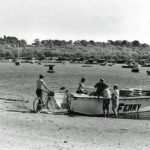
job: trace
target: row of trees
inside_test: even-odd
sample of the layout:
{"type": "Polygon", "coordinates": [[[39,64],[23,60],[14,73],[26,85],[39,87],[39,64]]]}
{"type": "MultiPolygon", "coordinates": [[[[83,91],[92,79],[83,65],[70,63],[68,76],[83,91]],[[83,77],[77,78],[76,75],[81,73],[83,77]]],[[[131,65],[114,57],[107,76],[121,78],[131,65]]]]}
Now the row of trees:
{"type": "Polygon", "coordinates": [[[137,47],[149,47],[149,45],[145,43],[143,43],[143,44],[136,40],[135,40],[131,42],[130,42],[126,40],[121,40],[123,41],[119,40],[113,41],[112,40],[108,40],[108,43],[115,46],[121,46],[132,47],[130,46],[137,47]]]}
{"type": "MultiPolygon", "coordinates": [[[[108,49],[107,47],[97,52],[95,51],[92,53],[88,52],[84,53],[81,51],[83,50],[76,52],[76,49],[74,53],[62,53],[60,48],[60,52],[54,51],[48,50],[50,49],[41,50],[34,48],[21,49],[20,52],[19,57],[28,59],[29,60],[33,58],[40,59],[38,60],[50,59],[53,57],[57,57],[62,59],[60,60],[85,60],[93,58],[91,59],[95,60],[104,59],[108,61],[111,60],[116,60],[114,61],[121,60],[128,61],[131,59],[133,59],[137,61],[144,59],[150,60],[150,50],[148,51],[141,51],[138,49],[133,50],[135,51],[128,51],[125,49],[120,50],[116,49],[117,50],[108,49]]],[[[13,59],[18,58],[18,53],[17,49],[15,49],[10,51],[0,50],[0,58],[3,59],[13,59]]]]}
{"type": "Polygon", "coordinates": [[[3,45],[11,45],[13,47],[26,47],[27,46],[27,42],[23,39],[19,40],[18,38],[9,36],[5,36],[2,38],[0,38],[0,44],[3,45]]]}
{"type": "Polygon", "coordinates": [[[131,42],[130,42],[126,40],[115,40],[117,41],[108,40],[108,42],[96,42],[92,40],[88,41],[84,40],[77,40],[73,42],[72,40],[68,41],[62,40],[44,40],[40,41],[39,39],[35,39],[34,41],[35,42],[31,44],[37,47],[43,46],[45,47],[52,48],[58,46],[64,46],[71,45],[82,46],[86,47],[91,46],[106,46],[110,45],[117,46],[135,47],[149,47],[149,45],[145,43],[141,43],[137,40],[135,40],[131,42]]]}
{"type": "Polygon", "coordinates": [[[70,40],[69,41],[61,40],[44,40],[40,41],[39,39],[35,39],[32,45],[28,45],[26,41],[24,39],[20,40],[18,38],[9,36],[5,36],[2,38],[0,38],[0,57],[3,58],[14,58],[18,57],[18,48],[19,50],[19,57],[24,57],[28,59],[34,58],[41,59],[41,60],[46,58],[47,57],[55,57],[53,56],[59,57],[63,59],[74,59],[78,58],[83,59],[92,58],[90,57],[97,59],[107,59],[105,60],[113,59],[117,60],[118,59],[122,59],[127,60],[131,58],[132,59],[149,59],[150,55],[150,48],[148,44],[144,43],[140,43],[139,41],[135,40],[131,42],[130,42],[126,40],[117,40],[115,41],[109,40],[106,42],[96,42],[92,40],[89,41],[85,40],[78,40],[74,41],[70,40]]]}
{"type": "MultiPolygon", "coordinates": [[[[73,42],[72,40],[67,41],[63,40],[54,40],[50,39],[48,40],[44,40],[40,41],[39,39],[35,39],[33,43],[32,44],[33,46],[38,47],[43,46],[48,48],[52,48],[58,46],[62,46],[73,45],[82,46],[86,47],[90,45],[91,46],[105,46],[109,45],[120,46],[132,47],[130,46],[137,47],[149,47],[149,45],[145,43],[141,43],[137,40],[132,41],[132,42],[125,40],[120,40],[112,41],[114,40],[109,40],[106,42],[96,42],[92,40],[86,41],[88,40],[77,40],[73,42]]],[[[0,38],[0,44],[4,45],[8,44],[14,47],[25,47],[27,46],[27,42],[23,39],[19,40],[17,37],[5,36],[2,38],[0,38]]]]}

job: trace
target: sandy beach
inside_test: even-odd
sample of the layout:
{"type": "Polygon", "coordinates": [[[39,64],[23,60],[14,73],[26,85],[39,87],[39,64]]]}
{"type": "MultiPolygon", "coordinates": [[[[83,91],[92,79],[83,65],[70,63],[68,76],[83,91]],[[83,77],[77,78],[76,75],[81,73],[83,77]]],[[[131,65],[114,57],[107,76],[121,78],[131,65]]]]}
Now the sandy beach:
{"type": "Polygon", "coordinates": [[[40,113],[33,113],[28,106],[29,104],[24,102],[20,102],[5,100],[0,99],[0,104],[0,144],[1,150],[64,150],[92,150],[90,149],[99,150],[101,149],[106,150],[150,150],[150,121],[146,120],[117,119],[113,118],[94,117],[76,116],[72,116],[61,114],[47,114],[45,110],[40,113]]]}
{"type": "MultiPolygon", "coordinates": [[[[46,72],[46,68],[42,66],[38,66],[37,64],[29,65],[31,64],[23,64],[19,67],[13,66],[15,65],[10,63],[4,65],[0,64],[1,68],[0,83],[1,88],[0,95],[0,150],[92,150],[142,150],[150,150],[150,120],[144,120],[120,119],[111,118],[79,116],[72,116],[61,114],[48,114],[44,111],[37,114],[32,112],[32,105],[35,94],[36,80],[39,72],[46,72]],[[6,98],[13,98],[22,99],[22,101],[3,100],[6,98]],[[29,103],[23,102],[23,98],[27,98],[29,103]]],[[[138,87],[141,85],[149,87],[148,81],[144,68],[140,74],[132,77],[131,71],[126,71],[118,69],[121,66],[115,66],[111,68],[107,67],[98,69],[99,66],[94,66],[86,70],[79,65],[69,64],[71,65],[64,65],[62,70],[62,64],[58,64],[56,67],[56,74],[46,74],[44,78],[51,90],[58,90],[62,86],[68,87],[72,86],[69,91],[75,88],[81,75],[84,71],[85,76],[87,79],[86,85],[92,85],[98,80],[100,72],[109,83],[110,87],[118,74],[117,82],[121,87],[125,87],[129,82],[135,86],[132,87],[138,87]],[[107,73],[110,69],[111,74],[107,73]],[[124,78],[125,74],[127,78],[124,78]]]]}

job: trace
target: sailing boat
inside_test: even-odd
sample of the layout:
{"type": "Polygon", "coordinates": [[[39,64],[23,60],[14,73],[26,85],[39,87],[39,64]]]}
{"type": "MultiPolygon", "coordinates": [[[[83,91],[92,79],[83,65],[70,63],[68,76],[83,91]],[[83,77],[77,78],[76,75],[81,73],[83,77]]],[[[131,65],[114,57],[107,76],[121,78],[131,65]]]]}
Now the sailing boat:
{"type": "Polygon", "coordinates": [[[17,52],[18,56],[16,60],[15,59],[15,63],[16,65],[20,65],[21,62],[19,58],[19,44],[18,46],[18,51],[17,52]]]}
{"type": "Polygon", "coordinates": [[[31,59],[30,63],[33,64],[35,63],[35,61],[33,57],[33,50],[31,50],[31,59]]]}

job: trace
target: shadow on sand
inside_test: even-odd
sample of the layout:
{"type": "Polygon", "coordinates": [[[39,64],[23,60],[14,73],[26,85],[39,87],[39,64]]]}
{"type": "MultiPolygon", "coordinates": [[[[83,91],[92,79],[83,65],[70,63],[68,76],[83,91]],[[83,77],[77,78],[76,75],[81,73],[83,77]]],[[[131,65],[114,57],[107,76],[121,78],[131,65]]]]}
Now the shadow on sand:
{"type": "MultiPolygon", "coordinates": [[[[37,113],[40,114],[38,113],[45,114],[60,115],[67,115],[69,117],[104,117],[104,115],[93,116],[85,115],[77,113],[73,113],[69,111],[60,110],[54,111],[41,110],[41,111],[37,113]]],[[[141,112],[143,113],[139,113],[123,114],[118,116],[118,119],[129,119],[144,120],[150,120],[150,112],[141,112]]],[[[9,110],[5,110],[11,112],[28,113],[32,113],[36,114],[36,112],[34,110],[30,109],[19,110],[15,109],[7,109],[9,110]]],[[[114,115],[110,115],[109,118],[115,118],[115,116],[114,115]]]]}
{"type": "Polygon", "coordinates": [[[13,112],[26,113],[36,113],[32,110],[18,110],[14,109],[16,110],[12,109],[8,109],[10,110],[5,110],[9,112],[13,112]]]}
{"type": "Polygon", "coordinates": [[[45,110],[41,110],[41,111],[36,113],[35,111],[30,109],[24,110],[11,109],[7,109],[9,110],[5,110],[9,112],[14,112],[25,113],[29,113],[40,114],[38,113],[47,114],[60,115],[67,115],[70,114],[66,111],[50,111],[52,112],[45,110]]]}

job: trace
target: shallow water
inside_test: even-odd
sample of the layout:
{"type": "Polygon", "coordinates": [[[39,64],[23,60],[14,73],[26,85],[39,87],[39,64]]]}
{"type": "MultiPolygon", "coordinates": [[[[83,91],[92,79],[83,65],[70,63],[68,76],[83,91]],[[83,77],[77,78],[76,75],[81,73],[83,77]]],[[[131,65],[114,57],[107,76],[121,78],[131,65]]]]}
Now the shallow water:
{"type": "MultiPolygon", "coordinates": [[[[129,87],[135,88],[150,89],[150,76],[147,75],[146,70],[150,70],[149,68],[140,68],[140,72],[138,73],[132,73],[131,70],[132,69],[122,68],[121,65],[108,66],[92,65],[92,67],[82,67],[82,64],[65,64],[67,65],[59,64],[55,64],[54,71],[55,69],[55,73],[47,73],[48,67],[42,66],[44,65],[32,64],[23,63],[19,66],[17,66],[13,63],[0,63],[0,88],[1,92],[10,93],[8,94],[13,93],[17,94],[22,95],[29,98],[30,99],[34,99],[35,96],[36,82],[40,73],[44,74],[45,76],[44,80],[47,84],[49,88],[49,89],[57,91],[61,88],[59,87],[65,86],[70,92],[75,91],[79,82],[82,76],[86,78],[85,86],[92,87],[93,87],[96,82],[101,78],[104,78],[109,87],[112,88],[114,84],[118,84],[120,89],[123,88],[131,88],[129,87]]],[[[135,118],[148,118],[148,120],[150,115],[149,113],[145,113],[145,115],[138,115],[138,117],[132,117],[135,118]]],[[[126,118],[125,115],[124,118],[126,118]]]]}

